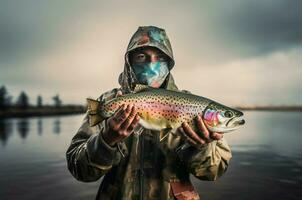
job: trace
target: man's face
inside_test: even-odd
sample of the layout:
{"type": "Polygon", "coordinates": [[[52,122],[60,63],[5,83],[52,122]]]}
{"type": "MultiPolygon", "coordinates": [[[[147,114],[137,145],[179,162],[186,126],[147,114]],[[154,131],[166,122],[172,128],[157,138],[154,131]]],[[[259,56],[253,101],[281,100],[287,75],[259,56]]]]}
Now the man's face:
{"type": "Polygon", "coordinates": [[[130,53],[130,63],[138,81],[139,81],[140,84],[150,85],[149,86],[157,88],[161,86],[169,72],[168,64],[169,60],[168,56],[156,48],[154,47],[144,47],[146,48],[141,48],[130,53]]]}
{"type": "Polygon", "coordinates": [[[130,57],[131,65],[139,64],[143,63],[156,62],[156,61],[167,62],[169,61],[169,59],[166,54],[165,54],[156,48],[154,47],[145,47],[131,53],[130,57]]]}

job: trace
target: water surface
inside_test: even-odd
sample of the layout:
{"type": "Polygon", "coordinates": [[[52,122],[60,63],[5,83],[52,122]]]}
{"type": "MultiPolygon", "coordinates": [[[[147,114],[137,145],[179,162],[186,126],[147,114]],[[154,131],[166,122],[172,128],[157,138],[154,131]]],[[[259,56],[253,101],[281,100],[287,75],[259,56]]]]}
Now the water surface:
{"type": "MultiPolygon", "coordinates": [[[[230,166],[225,174],[218,180],[214,182],[202,181],[192,177],[193,182],[203,199],[301,199],[302,195],[302,147],[300,143],[302,138],[302,112],[245,112],[247,123],[243,128],[235,132],[224,135],[232,148],[233,156],[230,166]]],[[[94,199],[101,180],[91,183],[82,183],[73,178],[67,169],[65,157],[66,150],[73,136],[79,127],[84,115],[76,115],[72,116],[49,117],[20,119],[10,119],[0,121],[0,199],[18,199],[22,200],[35,199],[94,199]]]]}

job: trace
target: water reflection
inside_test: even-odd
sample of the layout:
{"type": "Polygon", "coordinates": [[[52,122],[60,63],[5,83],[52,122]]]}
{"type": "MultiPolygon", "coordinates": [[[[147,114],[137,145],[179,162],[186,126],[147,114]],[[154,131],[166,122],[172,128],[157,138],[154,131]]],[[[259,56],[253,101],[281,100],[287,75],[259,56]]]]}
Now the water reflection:
{"type": "MultiPolygon", "coordinates": [[[[302,144],[300,146],[302,125],[302,113],[294,112],[246,112],[247,124],[241,130],[225,136],[233,152],[233,157],[227,172],[215,182],[201,181],[192,177],[192,181],[203,199],[209,199],[216,200],[225,198],[234,200],[271,199],[289,199],[296,200],[301,199],[302,191],[302,144]]],[[[0,121],[0,139],[4,145],[0,145],[0,199],[20,199],[24,200],[41,199],[45,200],[60,199],[94,199],[100,182],[86,183],[80,183],[73,178],[67,169],[65,156],[66,150],[83,119],[83,114],[69,117],[49,117],[22,119],[13,119],[0,121]]]]}
{"type": "MultiPolygon", "coordinates": [[[[26,140],[29,135],[29,134],[33,134],[33,132],[37,132],[37,134],[41,136],[43,133],[44,129],[45,129],[43,121],[47,120],[47,121],[50,119],[46,119],[42,117],[38,118],[35,124],[35,119],[31,118],[10,119],[1,119],[0,122],[0,140],[3,146],[7,144],[9,140],[9,138],[13,135],[14,131],[18,133],[19,137],[23,140],[26,140]]],[[[52,126],[52,130],[51,132],[55,134],[60,134],[61,132],[61,119],[59,118],[54,118],[53,121],[52,126]]],[[[49,124],[48,122],[45,125],[49,124]]]]}
{"type": "Polygon", "coordinates": [[[229,196],[229,199],[239,199],[237,200],[246,199],[289,199],[296,200],[301,199],[302,167],[302,163],[297,162],[300,160],[278,155],[276,152],[272,152],[270,148],[263,147],[261,151],[255,150],[258,148],[251,148],[251,151],[239,152],[233,150],[233,156],[230,167],[228,168],[228,172],[217,181],[215,182],[203,182],[193,178],[193,182],[203,199],[224,199],[229,196]]]}
{"type": "Polygon", "coordinates": [[[60,126],[61,124],[60,119],[58,118],[56,119],[55,120],[53,124],[53,133],[59,134],[61,130],[60,126]]]}
{"type": "Polygon", "coordinates": [[[24,119],[20,119],[17,123],[17,129],[22,139],[26,139],[27,136],[29,132],[29,122],[27,118],[22,118],[24,119]]]}
{"type": "Polygon", "coordinates": [[[43,123],[41,118],[38,118],[37,125],[37,131],[38,135],[42,135],[43,131],[43,123]]]}
{"type": "Polygon", "coordinates": [[[11,121],[4,120],[0,120],[0,139],[2,143],[2,145],[6,145],[8,139],[11,135],[13,130],[12,129],[12,125],[11,121]]]}

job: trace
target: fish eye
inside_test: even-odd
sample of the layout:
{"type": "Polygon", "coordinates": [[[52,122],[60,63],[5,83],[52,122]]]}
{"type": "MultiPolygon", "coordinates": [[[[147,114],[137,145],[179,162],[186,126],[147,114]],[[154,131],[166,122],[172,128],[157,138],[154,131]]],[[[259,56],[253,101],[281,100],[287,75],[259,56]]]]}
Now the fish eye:
{"type": "Polygon", "coordinates": [[[224,116],[229,118],[233,117],[233,113],[230,111],[225,111],[224,116]]]}

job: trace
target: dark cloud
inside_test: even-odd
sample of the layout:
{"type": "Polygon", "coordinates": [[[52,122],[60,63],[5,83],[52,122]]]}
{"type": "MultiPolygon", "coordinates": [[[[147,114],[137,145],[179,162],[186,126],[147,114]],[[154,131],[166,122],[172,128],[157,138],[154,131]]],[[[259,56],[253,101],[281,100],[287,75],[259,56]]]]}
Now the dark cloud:
{"type": "Polygon", "coordinates": [[[13,60],[21,59],[30,55],[36,55],[39,51],[38,49],[44,45],[46,41],[51,41],[54,39],[51,35],[48,27],[52,26],[48,19],[45,18],[46,13],[45,11],[43,15],[38,5],[33,3],[34,2],[30,2],[26,5],[22,2],[18,5],[15,3],[4,1],[2,1],[0,11],[0,52],[0,57],[2,62],[13,60]]]}
{"type": "MultiPolygon", "coordinates": [[[[88,1],[84,3],[80,1],[64,2],[56,0],[50,1],[20,1],[16,2],[0,0],[0,57],[2,61],[18,57],[34,56],[48,50],[58,44],[63,44],[61,40],[68,40],[69,35],[75,33],[68,33],[68,25],[75,24],[87,13],[94,13],[92,20],[100,20],[105,17],[114,24],[116,20],[133,20],[132,15],[142,26],[149,22],[159,22],[165,26],[170,34],[183,41],[179,43],[184,47],[203,55],[201,60],[214,60],[212,54],[220,56],[222,61],[238,57],[259,56],[273,51],[285,49],[301,45],[302,39],[302,1],[296,0],[262,0],[204,1],[191,1],[190,4],[182,1],[176,1],[174,8],[168,3],[155,1],[151,2],[145,2],[138,1],[117,3],[106,1],[88,1]],[[188,34],[193,36],[188,38],[188,34]]],[[[171,44],[179,42],[173,40],[171,44]]]]}
{"type": "Polygon", "coordinates": [[[123,65],[123,55],[130,37],[140,25],[155,25],[165,29],[171,40],[177,67],[173,69],[176,76],[181,77],[182,84],[188,88],[200,88],[201,93],[208,91],[210,95],[220,94],[225,99],[229,96],[229,102],[238,102],[242,96],[246,96],[247,102],[301,102],[301,85],[300,80],[301,74],[302,30],[302,0],[234,0],[230,1],[212,0],[193,0],[189,3],[182,0],[166,1],[100,1],[96,0],[86,1],[36,0],[18,1],[0,0],[0,80],[14,90],[16,94],[25,87],[30,88],[36,94],[46,91],[52,93],[55,88],[69,96],[70,101],[77,101],[73,96],[76,92],[80,100],[90,93],[87,89],[102,91],[112,86],[123,65]],[[107,66],[112,66],[111,77],[100,72],[107,69],[107,66]],[[228,85],[220,81],[229,81],[228,77],[235,77],[228,85]],[[202,75],[204,80],[194,79],[195,75],[202,75]],[[281,87],[287,94],[279,93],[281,87]],[[71,78],[70,70],[76,71],[71,78]],[[70,90],[74,86],[79,90],[70,90]],[[238,83],[233,90],[234,83],[238,83]],[[270,75],[274,73],[274,78],[270,75]]]}
{"type": "Polygon", "coordinates": [[[1,62],[27,58],[30,57],[36,57],[48,51],[58,44],[62,44],[62,40],[67,40],[70,35],[68,32],[68,26],[73,21],[74,21],[82,15],[89,12],[90,5],[76,1],[71,2],[55,0],[51,1],[38,1],[32,0],[26,1],[10,1],[0,0],[0,56],[1,62]]]}
{"type": "Polygon", "coordinates": [[[283,49],[300,46],[302,43],[302,1],[296,0],[266,0],[260,1],[250,0],[244,1],[237,0],[233,1],[220,1],[211,5],[213,17],[211,22],[218,25],[215,27],[217,35],[222,36],[220,40],[230,46],[237,46],[237,53],[244,55],[260,55],[283,49]]]}

